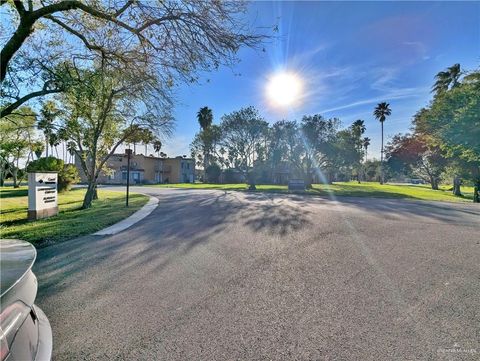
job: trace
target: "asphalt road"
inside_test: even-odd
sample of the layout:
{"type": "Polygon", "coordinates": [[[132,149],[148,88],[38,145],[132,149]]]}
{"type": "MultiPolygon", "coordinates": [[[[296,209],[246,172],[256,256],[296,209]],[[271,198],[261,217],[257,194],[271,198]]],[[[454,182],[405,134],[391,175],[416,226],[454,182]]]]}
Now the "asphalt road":
{"type": "Polygon", "coordinates": [[[480,354],[480,207],[476,205],[358,198],[331,200],[306,196],[195,190],[140,188],[144,192],[156,195],[160,200],[159,207],[146,218],[122,233],[108,237],[89,236],[41,249],[35,269],[40,285],[37,302],[49,317],[54,332],[54,360],[453,360],[479,360],[480,354]]]}

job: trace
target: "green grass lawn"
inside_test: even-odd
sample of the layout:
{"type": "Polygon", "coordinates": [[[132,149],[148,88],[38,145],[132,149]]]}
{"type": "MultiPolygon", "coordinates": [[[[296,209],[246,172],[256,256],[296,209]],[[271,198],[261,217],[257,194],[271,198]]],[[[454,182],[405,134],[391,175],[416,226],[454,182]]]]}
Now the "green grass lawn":
{"type": "Polygon", "coordinates": [[[86,189],[74,189],[68,192],[59,194],[59,215],[51,218],[28,222],[27,217],[28,199],[26,186],[16,189],[9,187],[1,187],[0,192],[0,238],[16,238],[26,240],[37,245],[47,244],[67,240],[79,236],[93,233],[117,222],[127,217],[140,208],[148,201],[148,197],[140,194],[131,194],[129,208],[125,208],[125,196],[124,192],[109,191],[98,189],[99,199],[95,201],[90,209],[80,210],[86,189]]]}
{"type": "MultiPolygon", "coordinates": [[[[473,187],[462,187],[463,197],[456,197],[448,190],[451,186],[442,186],[440,190],[433,190],[427,185],[407,185],[387,184],[381,185],[375,182],[363,182],[359,184],[356,182],[336,182],[332,185],[318,184],[314,184],[312,189],[305,192],[310,195],[331,196],[344,196],[365,197],[388,198],[405,198],[422,200],[456,202],[465,202],[472,201],[473,197],[473,187]]],[[[245,184],[214,184],[192,183],[180,183],[178,184],[167,184],[153,185],[154,187],[167,188],[209,189],[235,190],[244,191],[249,187],[245,184]]],[[[286,185],[257,185],[257,191],[262,192],[275,192],[286,193],[288,190],[286,185]]]]}
{"type": "Polygon", "coordinates": [[[473,197],[473,187],[462,187],[463,197],[455,197],[450,190],[448,192],[449,186],[443,186],[438,190],[432,190],[430,186],[426,185],[410,185],[386,184],[382,185],[375,182],[366,182],[359,184],[356,182],[336,182],[331,185],[325,185],[315,184],[310,192],[326,196],[330,195],[341,196],[369,197],[386,198],[404,198],[434,201],[461,202],[465,202],[472,201],[473,197]]]}

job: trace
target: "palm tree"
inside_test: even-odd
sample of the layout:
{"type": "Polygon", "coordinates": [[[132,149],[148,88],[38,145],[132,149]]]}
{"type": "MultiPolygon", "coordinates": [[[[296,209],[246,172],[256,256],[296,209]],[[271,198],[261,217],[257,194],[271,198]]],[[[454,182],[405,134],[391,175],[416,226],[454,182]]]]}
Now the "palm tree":
{"type": "MultiPolygon", "coordinates": [[[[353,136],[354,137],[355,147],[358,154],[361,154],[363,147],[362,135],[366,131],[366,127],[364,123],[364,120],[359,119],[355,121],[351,125],[350,129],[353,136]]],[[[363,173],[361,160],[359,158],[359,162],[357,165],[357,178],[359,184],[361,180],[361,176],[363,173]]]]}
{"type": "Polygon", "coordinates": [[[438,73],[435,77],[436,80],[434,85],[432,88],[432,92],[436,93],[437,95],[448,90],[450,87],[452,88],[456,87],[459,83],[458,81],[462,73],[461,69],[460,64],[457,63],[438,73]]]}
{"type": "Polygon", "coordinates": [[[67,151],[70,155],[70,161],[71,163],[75,163],[76,145],[73,141],[69,141],[67,144],[67,151]]]}
{"type": "Polygon", "coordinates": [[[359,119],[352,123],[351,128],[352,133],[355,138],[356,146],[357,150],[360,151],[363,147],[361,136],[366,130],[366,128],[363,120],[359,119]]]}
{"type": "MultiPolygon", "coordinates": [[[[206,106],[199,109],[197,114],[197,118],[202,131],[204,135],[208,134],[207,132],[210,128],[212,124],[213,120],[213,114],[211,109],[206,106]]],[[[210,150],[208,145],[204,143],[203,166],[205,176],[204,177],[204,181],[207,182],[207,177],[206,170],[209,164],[209,156],[210,150]]]]}
{"type": "Polygon", "coordinates": [[[58,139],[51,139],[54,137],[55,125],[56,120],[61,112],[56,108],[55,104],[51,101],[47,101],[42,107],[40,111],[40,118],[37,125],[37,128],[42,131],[45,137],[45,143],[46,157],[50,156],[49,155],[49,145],[51,145],[51,151],[53,156],[53,145],[58,139]]]}
{"type": "Polygon", "coordinates": [[[65,163],[67,163],[67,158],[66,143],[69,139],[68,133],[66,128],[63,127],[59,129],[57,133],[58,137],[58,140],[61,142],[62,146],[62,156],[65,163]]]}
{"type": "Polygon", "coordinates": [[[53,155],[53,149],[55,149],[57,159],[58,158],[59,158],[58,152],[58,148],[57,148],[60,143],[60,140],[57,134],[55,133],[51,133],[50,135],[49,142],[50,148],[52,152],[52,157],[53,155]]]}
{"type": "Polygon", "coordinates": [[[391,110],[389,107],[389,103],[383,102],[378,104],[373,113],[376,119],[380,121],[381,125],[381,178],[380,183],[383,184],[384,182],[384,171],[383,167],[384,147],[384,128],[383,124],[386,119],[386,117],[391,115],[391,110]]]}
{"type": "Polygon", "coordinates": [[[352,129],[357,132],[357,133],[362,134],[366,131],[366,128],[363,120],[359,119],[352,123],[352,129]]]}
{"type": "Polygon", "coordinates": [[[159,155],[159,153],[161,149],[162,145],[161,141],[159,140],[155,140],[153,144],[154,150],[157,154],[157,158],[159,155]]]}
{"type": "Polygon", "coordinates": [[[213,121],[213,114],[211,109],[206,106],[201,108],[200,109],[197,114],[197,118],[200,126],[202,130],[204,130],[210,127],[213,121]]]}
{"type": "Polygon", "coordinates": [[[367,137],[366,136],[363,140],[363,146],[365,150],[365,161],[367,161],[367,151],[371,141],[371,139],[367,137]]]}

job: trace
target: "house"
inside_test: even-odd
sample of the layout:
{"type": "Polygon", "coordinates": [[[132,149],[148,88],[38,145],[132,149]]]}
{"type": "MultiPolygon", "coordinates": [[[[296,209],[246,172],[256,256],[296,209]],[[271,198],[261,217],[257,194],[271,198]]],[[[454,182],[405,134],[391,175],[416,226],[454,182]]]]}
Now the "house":
{"type": "MultiPolygon", "coordinates": [[[[173,158],[164,158],[156,157],[152,155],[148,156],[141,154],[132,154],[130,161],[130,183],[135,184],[181,183],[193,183],[195,180],[195,164],[194,159],[180,156],[173,158]]],[[[103,184],[126,184],[127,180],[127,156],[124,154],[113,154],[106,162],[107,171],[102,171],[99,176],[98,183],[103,184]]],[[[75,163],[80,175],[81,181],[86,182],[87,178],[81,166],[79,159],[75,158],[75,163]]]]}

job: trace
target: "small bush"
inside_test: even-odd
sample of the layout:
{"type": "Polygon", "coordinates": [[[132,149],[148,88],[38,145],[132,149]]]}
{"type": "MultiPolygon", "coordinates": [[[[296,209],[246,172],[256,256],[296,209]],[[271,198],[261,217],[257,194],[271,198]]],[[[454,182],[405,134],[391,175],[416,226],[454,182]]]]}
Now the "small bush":
{"type": "Polygon", "coordinates": [[[64,164],[63,160],[51,156],[47,157],[44,157],[37,160],[31,162],[27,167],[27,172],[32,172],[53,171],[58,173],[58,191],[61,192],[70,190],[72,185],[78,183],[79,179],[80,180],[77,168],[72,164],[64,164]]]}

